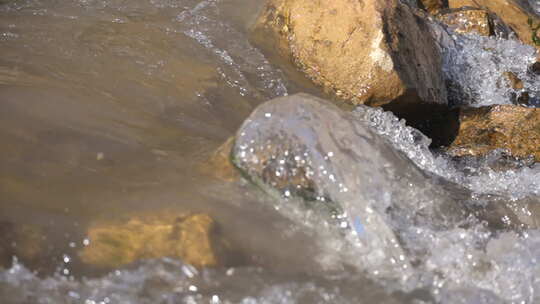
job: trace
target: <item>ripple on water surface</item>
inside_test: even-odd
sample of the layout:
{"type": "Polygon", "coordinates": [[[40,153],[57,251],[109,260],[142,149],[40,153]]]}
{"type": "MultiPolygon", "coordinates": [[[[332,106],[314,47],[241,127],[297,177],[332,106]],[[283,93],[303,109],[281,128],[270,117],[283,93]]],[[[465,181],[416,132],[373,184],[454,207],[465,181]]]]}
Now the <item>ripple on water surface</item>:
{"type": "MultiPolygon", "coordinates": [[[[227,185],[196,173],[196,165],[232,134],[257,105],[268,99],[286,95],[301,88],[267,60],[264,54],[250,43],[245,30],[263,1],[135,0],[88,0],[72,1],[0,0],[0,133],[5,153],[0,161],[0,222],[40,225],[42,230],[17,228],[33,239],[45,236],[41,260],[9,263],[0,273],[0,303],[428,303],[434,301],[445,303],[533,303],[539,300],[537,253],[540,237],[536,230],[494,231],[474,221],[440,230],[411,220],[411,210],[400,210],[369,228],[362,220],[342,223],[345,216],[328,220],[328,209],[306,208],[304,203],[287,195],[273,199],[244,184],[227,185]],[[103,275],[78,264],[77,250],[93,241],[85,238],[85,228],[98,218],[117,218],[132,212],[147,212],[170,208],[210,213],[240,248],[252,254],[251,266],[202,270],[168,259],[144,261],[103,275]],[[376,243],[368,255],[355,235],[377,230],[395,235],[396,255],[386,258],[385,246],[376,243]]],[[[431,203],[463,194],[448,189],[459,189],[472,195],[465,201],[475,204],[492,204],[494,198],[527,215],[520,203],[539,204],[540,167],[523,165],[509,171],[491,170],[488,159],[464,166],[428,149],[429,140],[393,116],[378,109],[360,107],[351,115],[383,146],[405,165],[401,182],[386,177],[397,176],[387,164],[375,163],[372,168],[385,168],[383,173],[373,171],[373,178],[382,177],[368,195],[350,187],[346,210],[355,210],[354,199],[366,198],[392,204],[385,187],[398,184],[404,189],[394,189],[393,196],[431,203]],[[438,176],[448,188],[440,189],[433,176],[438,176]]],[[[532,60],[533,50],[516,42],[468,36],[453,36],[456,49],[446,50],[446,77],[461,87],[462,101],[476,105],[507,103],[512,92],[505,83],[494,88],[499,70],[508,69],[525,80],[525,87],[534,98],[539,92],[539,79],[525,71],[532,60]]],[[[328,171],[320,181],[322,191],[343,176],[328,171]]],[[[325,156],[338,157],[337,145],[325,142],[325,156]]],[[[317,135],[306,139],[301,133],[298,142],[311,140],[312,147],[321,146],[317,135]]],[[[18,250],[30,256],[36,249],[19,242],[18,250]]],[[[338,156],[351,163],[366,159],[348,159],[347,152],[338,156]]],[[[0,249],[0,259],[11,259],[0,249]]],[[[347,130],[338,130],[347,139],[347,130]]],[[[332,192],[337,195],[346,185],[332,192]]]]}

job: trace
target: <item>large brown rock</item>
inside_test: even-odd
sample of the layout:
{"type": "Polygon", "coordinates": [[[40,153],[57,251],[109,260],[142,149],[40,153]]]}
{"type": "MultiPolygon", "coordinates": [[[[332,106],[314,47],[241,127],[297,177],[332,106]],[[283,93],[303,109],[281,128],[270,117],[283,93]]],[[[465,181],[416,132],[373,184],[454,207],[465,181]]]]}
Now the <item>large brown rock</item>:
{"type": "Polygon", "coordinates": [[[392,102],[410,105],[422,102],[440,104],[446,104],[446,91],[441,72],[441,57],[427,26],[422,19],[409,7],[396,0],[373,0],[359,1],[341,0],[325,1],[303,0],[270,0],[254,27],[255,37],[268,37],[269,33],[276,38],[276,45],[279,52],[290,57],[297,66],[311,79],[327,91],[356,104],[365,104],[377,106],[392,102]]]}
{"type": "Polygon", "coordinates": [[[115,268],[143,259],[167,257],[178,258],[189,264],[199,267],[224,265],[227,256],[228,246],[226,242],[217,235],[215,222],[211,217],[205,214],[179,215],[171,215],[162,214],[154,216],[133,217],[126,222],[112,223],[101,223],[93,226],[87,231],[90,244],[80,251],[79,255],[83,263],[102,268],[115,268]]]}
{"type": "Polygon", "coordinates": [[[458,8],[466,6],[486,9],[494,13],[498,16],[509,26],[515,31],[519,39],[523,42],[533,46],[540,50],[540,45],[537,45],[533,40],[533,32],[528,22],[530,18],[534,24],[540,23],[540,19],[534,15],[529,13],[517,5],[515,1],[511,0],[449,0],[449,8],[458,8]]]}
{"type": "Polygon", "coordinates": [[[454,140],[448,148],[449,153],[456,156],[482,156],[496,149],[507,149],[511,155],[520,158],[534,157],[536,162],[540,161],[540,108],[529,108],[511,105],[497,105],[485,107],[462,109],[459,116],[459,129],[454,140]]]}

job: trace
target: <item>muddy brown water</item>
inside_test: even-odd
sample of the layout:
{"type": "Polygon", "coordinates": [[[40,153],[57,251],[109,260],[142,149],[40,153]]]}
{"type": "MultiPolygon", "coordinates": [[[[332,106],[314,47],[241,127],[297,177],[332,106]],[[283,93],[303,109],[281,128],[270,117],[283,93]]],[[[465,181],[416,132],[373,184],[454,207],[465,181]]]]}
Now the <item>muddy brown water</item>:
{"type": "Polygon", "coordinates": [[[214,303],[214,293],[229,297],[233,303],[290,303],[418,303],[423,299],[429,302],[429,291],[416,290],[406,296],[367,279],[355,269],[349,269],[331,233],[325,234],[326,227],[307,229],[277,210],[271,198],[245,181],[230,183],[218,179],[201,167],[221,144],[231,137],[256,106],[269,99],[302,91],[322,96],[292,65],[272,52],[272,45],[262,37],[250,37],[248,30],[265,0],[0,0],[0,280],[0,303],[109,303],[105,298],[116,294],[119,303],[159,303],[165,294],[172,297],[168,303],[187,303],[196,293],[187,287],[177,295],[177,284],[193,284],[209,290],[200,292],[214,303]],[[87,240],[87,228],[104,221],[124,221],[134,216],[200,212],[211,215],[235,251],[229,261],[239,275],[233,278],[225,268],[192,279],[175,262],[156,260],[123,268],[119,281],[110,278],[120,270],[102,269],[81,262],[77,256],[87,240]],[[19,263],[10,268],[13,256],[36,275],[25,274],[19,263]],[[317,255],[332,246],[330,253],[317,255]]]}
{"type": "MultiPolygon", "coordinates": [[[[19,258],[24,263],[45,276],[60,267],[64,253],[74,257],[84,240],[87,227],[97,220],[127,218],[132,215],[159,212],[205,212],[214,217],[223,231],[244,254],[237,263],[280,266],[287,269],[310,267],[309,262],[293,253],[314,246],[309,237],[300,233],[283,233],[291,223],[263,204],[254,203],[262,195],[244,185],[223,183],[198,169],[218,146],[231,136],[256,105],[270,98],[299,90],[300,86],[285,78],[279,70],[267,63],[256,48],[248,49],[247,31],[263,1],[168,1],[164,0],[104,1],[31,1],[4,1],[0,6],[0,138],[3,147],[0,162],[0,221],[7,227],[38,227],[44,245],[32,259],[19,258]],[[290,251],[276,250],[275,243],[284,244],[290,251]]],[[[0,229],[5,255],[11,257],[18,240],[13,235],[14,228],[0,229]]],[[[100,274],[97,270],[73,261],[70,270],[75,276],[100,274]]],[[[4,267],[10,266],[11,260],[4,258],[4,267]]]]}

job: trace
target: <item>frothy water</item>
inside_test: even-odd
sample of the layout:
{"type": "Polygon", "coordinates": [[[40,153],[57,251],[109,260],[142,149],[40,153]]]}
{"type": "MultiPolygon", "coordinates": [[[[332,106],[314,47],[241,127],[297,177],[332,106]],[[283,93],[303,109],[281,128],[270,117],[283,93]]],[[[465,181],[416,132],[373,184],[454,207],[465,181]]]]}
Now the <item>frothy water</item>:
{"type": "Polygon", "coordinates": [[[536,0],[528,0],[528,2],[533,11],[538,15],[540,15],[540,2],[536,0]]]}
{"type": "Polygon", "coordinates": [[[500,159],[505,155],[499,150],[477,162],[470,163],[466,169],[462,164],[452,161],[449,156],[442,153],[436,154],[432,153],[429,148],[431,140],[417,130],[407,126],[405,120],[400,120],[391,113],[376,108],[358,107],[355,111],[366,122],[372,127],[374,131],[383,136],[392,143],[395,148],[404,152],[417,166],[426,171],[431,172],[448,180],[459,184],[478,194],[501,194],[515,200],[529,196],[540,196],[540,164],[528,164],[516,165],[516,169],[502,170],[490,168],[490,158],[500,159]]]}
{"type": "MultiPolygon", "coordinates": [[[[482,289],[491,290],[494,295],[502,296],[504,300],[497,300],[490,295],[482,296],[482,291],[463,303],[497,303],[520,299],[512,302],[535,303],[535,291],[540,287],[535,277],[538,270],[537,259],[534,253],[540,241],[538,231],[529,231],[521,236],[511,232],[499,234],[490,232],[481,226],[471,229],[456,229],[442,233],[434,233],[419,227],[417,237],[429,239],[430,251],[435,254],[425,263],[431,270],[443,272],[444,280],[434,284],[448,287],[453,285],[460,289],[459,285],[470,286],[475,285],[482,289]],[[480,270],[482,262],[487,269],[480,270]]],[[[531,216],[525,201],[530,200],[534,206],[540,203],[540,168],[538,164],[524,165],[515,169],[499,170],[490,167],[489,158],[500,159],[503,154],[496,152],[471,165],[467,170],[444,154],[434,154],[429,149],[430,140],[415,129],[405,125],[405,121],[401,121],[390,113],[377,109],[359,106],[355,111],[361,115],[363,121],[370,125],[374,131],[383,136],[397,149],[404,152],[414,163],[424,170],[461,185],[472,191],[472,197],[477,198],[483,195],[491,196],[492,203],[486,208],[494,208],[494,204],[508,204],[508,201],[517,201],[516,212],[531,216]],[[498,196],[504,197],[501,202],[493,198],[498,196]]],[[[455,291],[437,290],[435,293],[443,295],[441,301],[447,303],[455,303],[455,291]]]]}
{"type": "MultiPolygon", "coordinates": [[[[315,230],[323,223],[330,228],[342,229],[345,236],[341,245],[331,244],[339,249],[339,254],[326,253],[338,258],[337,262],[346,263],[366,272],[369,278],[383,285],[407,292],[424,288],[436,299],[444,303],[454,303],[444,295],[460,291],[471,294],[463,298],[466,303],[471,303],[485,292],[493,299],[504,301],[531,302],[535,294],[535,274],[538,269],[535,259],[530,259],[539,240],[532,230],[521,235],[514,232],[493,231],[481,221],[490,221],[488,213],[493,212],[495,218],[514,217],[512,213],[498,212],[495,204],[506,204],[491,197],[484,201],[479,212],[472,212],[479,204],[477,194],[493,194],[497,183],[505,184],[504,178],[482,188],[470,182],[468,176],[458,175],[449,160],[435,157],[427,148],[429,141],[423,135],[396,119],[392,114],[362,106],[352,113],[343,112],[327,102],[307,95],[295,95],[269,102],[259,107],[239,130],[234,152],[237,165],[248,174],[253,181],[271,193],[277,189],[283,200],[279,208],[285,214],[315,230]],[[297,196],[317,201],[312,208],[324,214],[324,208],[318,209],[317,205],[330,207],[326,217],[307,222],[289,209],[294,202],[287,198],[297,196]],[[418,167],[460,184],[463,188],[420,173],[418,167]],[[406,153],[407,159],[392,149],[406,153]]],[[[539,201],[537,184],[521,193],[517,188],[513,194],[531,198],[536,205],[539,201]]],[[[528,174],[535,184],[540,176],[537,171],[516,174],[528,174]]]]}
{"type": "Polygon", "coordinates": [[[99,279],[72,280],[59,276],[46,279],[40,279],[19,264],[15,264],[8,270],[0,275],[0,280],[5,285],[0,285],[0,291],[6,296],[3,302],[7,304],[24,303],[75,303],[94,304],[117,303],[209,303],[213,304],[224,303],[260,304],[265,303],[368,303],[365,299],[377,299],[386,303],[403,303],[393,296],[376,287],[373,283],[357,277],[350,277],[346,280],[327,279],[305,276],[290,277],[277,275],[259,268],[232,268],[220,270],[205,270],[199,271],[192,267],[170,259],[143,262],[134,269],[119,270],[99,279]],[[13,286],[28,286],[28,289],[7,288],[6,281],[13,286]]]}
{"type": "Polygon", "coordinates": [[[532,106],[540,106],[540,75],[533,73],[530,68],[536,61],[537,52],[534,47],[523,44],[510,34],[510,40],[505,37],[487,37],[474,34],[460,34],[436,24],[431,24],[443,53],[443,70],[448,87],[450,96],[449,101],[452,105],[481,106],[500,104],[513,104],[526,92],[529,96],[527,103],[532,106]],[[510,72],[522,82],[522,88],[513,87],[509,76],[510,72]]]}

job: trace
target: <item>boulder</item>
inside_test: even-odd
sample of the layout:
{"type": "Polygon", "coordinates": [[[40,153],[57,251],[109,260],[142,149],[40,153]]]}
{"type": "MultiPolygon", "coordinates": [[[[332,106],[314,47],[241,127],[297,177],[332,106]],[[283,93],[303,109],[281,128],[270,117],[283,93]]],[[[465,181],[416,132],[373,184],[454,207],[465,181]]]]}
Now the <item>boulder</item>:
{"type": "Polygon", "coordinates": [[[540,108],[530,108],[512,105],[496,105],[477,108],[467,108],[461,109],[459,116],[459,127],[455,138],[448,148],[448,152],[452,155],[457,156],[482,156],[497,149],[506,149],[512,156],[521,158],[534,157],[536,163],[540,161],[540,108]]]}
{"type": "Polygon", "coordinates": [[[449,0],[449,8],[471,7],[484,9],[494,13],[498,16],[509,26],[514,30],[520,40],[525,43],[534,46],[540,51],[540,44],[534,41],[536,33],[532,29],[529,20],[536,24],[540,23],[540,19],[536,15],[529,13],[523,9],[513,0],[449,0]]]}
{"type": "Polygon", "coordinates": [[[125,222],[98,223],[89,228],[87,233],[90,243],[82,249],[79,253],[82,262],[99,268],[115,268],[132,263],[140,259],[168,257],[181,259],[185,262],[197,267],[217,266],[225,264],[229,245],[217,234],[216,224],[212,218],[206,214],[176,215],[161,214],[153,216],[134,217],[125,222]]]}
{"type": "Polygon", "coordinates": [[[330,102],[305,94],[298,94],[272,100],[259,106],[244,123],[237,133],[233,149],[233,161],[245,177],[285,204],[294,204],[301,200],[300,208],[308,208],[309,212],[327,216],[329,222],[337,221],[335,226],[346,227],[358,235],[366,254],[358,258],[369,268],[373,267],[383,272],[385,268],[401,267],[405,264],[388,265],[387,260],[406,254],[396,244],[400,233],[418,224],[437,230],[452,227],[466,218],[468,211],[462,200],[463,189],[454,186],[428,176],[400,151],[393,146],[382,136],[375,133],[358,110],[351,112],[341,110],[330,102]],[[451,192],[446,189],[458,189],[451,192]]]}
{"type": "MultiPolygon", "coordinates": [[[[411,269],[407,254],[417,250],[422,257],[423,248],[432,246],[431,239],[407,238],[416,232],[408,230],[418,226],[435,231],[445,231],[461,227],[470,221],[485,221],[494,229],[519,229],[536,225],[533,218],[519,214],[502,204],[492,204],[494,208],[485,208],[465,188],[423,171],[404,153],[407,148],[398,148],[390,138],[395,138],[395,127],[390,121],[396,117],[365,115],[370,111],[380,111],[360,105],[353,111],[343,111],[330,102],[307,94],[297,94],[266,102],[255,109],[238,131],[233,144],[231,158],[244,177],[275,198],[276,210],[294,218],[315,217],[322,227],[334,226],[356,235],[363,253],[354,257],[359,265],[365,265],[367,272],[375,270],[382,275],[403,274],[404,269],[411,269]],[[373,126],[374,120],[378,122],[392,131],[381,130],[373,126]],[[389,260],[401,261],[395,264],[388,263],[389,260]]],[[[413,144],[427,147],[428,139],[418,132],[410,129],[410,134],[400,131],[396,131],[413,144]]],[[[482,200],[487,204],[494,199],[490,196],[482,200]]]]}
{"type": "Polygon", "coordinates": [[[364,104],[375,106],[391,103],[399,103],[408,107],[421,103],[446,105],[447,95],[441,71],[441,56],[434,40],[430,34],[428,26],[415,10],[397,0],[377,0],[355,1],[344,0],[326,1],[300,0],[271,0],[266,6],[254,27],[254,37],[274,36],[276,48],[281,54],[289,57],[306,76],[329,92],[354,104],[364,104]]]}

